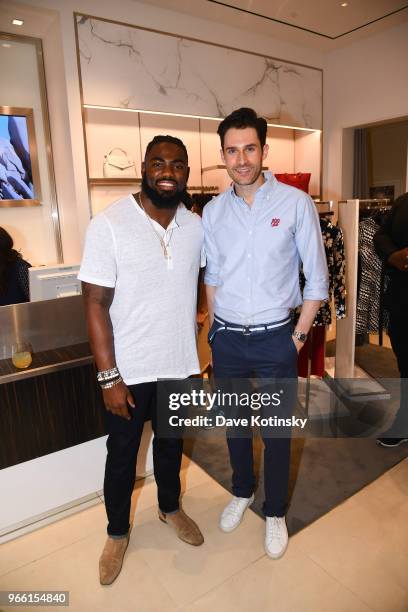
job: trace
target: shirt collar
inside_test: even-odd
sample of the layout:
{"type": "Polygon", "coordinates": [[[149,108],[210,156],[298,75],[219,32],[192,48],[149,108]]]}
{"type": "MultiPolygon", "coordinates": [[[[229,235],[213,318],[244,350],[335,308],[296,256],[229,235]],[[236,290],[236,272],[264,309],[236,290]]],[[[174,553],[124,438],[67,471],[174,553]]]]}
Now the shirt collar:
{"type": "MultiPolygon", "coordinates": [[[[170,230],[175,229],[180,227],[179,218],[182,214],[183,210],[185,207],[183,203],[180,203],[178,207],[175,215],[171,222],[168,226],[166,230],[157,222],[152,218],[151,221],[157,224],[164,232],[170,230]]],[[[136,199],[132,193],[131,198],[137,211],[143,216],[146,217],[148,216],[146,212],[140,207],[136,199]]]]}
{"type": "MultiPolygon", "coordinates": [[[[269,171],[265,171],[263,174],[265,181],[257,190],[255,196],[260,192],[264,198],[265,197],[274,191],[278,183],[278,182],[273,173],[269,171]]],[[[236,194],[233,183],[229,190],[230,195],[234,198],[241,200],[242,198],[236,194]]]]}

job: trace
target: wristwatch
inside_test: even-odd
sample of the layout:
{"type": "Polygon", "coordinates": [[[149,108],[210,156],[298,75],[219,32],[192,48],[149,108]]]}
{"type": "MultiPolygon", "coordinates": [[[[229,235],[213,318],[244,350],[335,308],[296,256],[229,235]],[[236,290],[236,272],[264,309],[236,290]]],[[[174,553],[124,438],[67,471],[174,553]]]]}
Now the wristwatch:
{"type": "Polygon", "coordinates": [[[294,337],[298,340],[303,343],[305,343],[307,338],[307,334],[303,332],[295,330],[292,335],[294,337]]]}

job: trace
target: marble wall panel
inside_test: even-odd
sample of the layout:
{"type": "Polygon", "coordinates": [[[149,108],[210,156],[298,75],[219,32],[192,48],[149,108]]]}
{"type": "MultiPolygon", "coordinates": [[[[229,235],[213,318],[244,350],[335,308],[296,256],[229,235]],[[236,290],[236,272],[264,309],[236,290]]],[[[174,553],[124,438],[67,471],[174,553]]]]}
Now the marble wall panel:
{"type": "Polygon", "coordinates": [[[83,99],[86,104],[215,117],[223,117],[239,106],[250,106],[272,123],[317,129],[321,129],[322,117],[322,71],[275,59],[206,43],[88,17],[77,15],[77,20],[83,99]]]}

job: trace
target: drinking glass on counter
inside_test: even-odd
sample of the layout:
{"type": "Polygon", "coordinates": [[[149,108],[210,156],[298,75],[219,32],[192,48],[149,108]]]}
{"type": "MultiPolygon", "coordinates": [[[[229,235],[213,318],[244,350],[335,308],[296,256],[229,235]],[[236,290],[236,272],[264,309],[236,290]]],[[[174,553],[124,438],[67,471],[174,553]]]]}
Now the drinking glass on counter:
{"type": "Polygon", "coordinates": [[[15,367],[19,369],[24,369],[30,366],[32,362],[32,347],[30,343],[24,342],[19,342],[12,345],[12,362],[15,367]]]}

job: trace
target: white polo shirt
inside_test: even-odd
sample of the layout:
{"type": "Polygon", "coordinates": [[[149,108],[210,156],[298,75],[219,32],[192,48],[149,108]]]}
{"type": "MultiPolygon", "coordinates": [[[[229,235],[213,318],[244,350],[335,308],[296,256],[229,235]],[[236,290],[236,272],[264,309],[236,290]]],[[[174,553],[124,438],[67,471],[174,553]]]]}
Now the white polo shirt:
{"type": "Polygon", "coordinates": [[[116,364],[127,385],[153,381],[163,378],[185,378],[200,371],[196,345],[196,323],[197,279],[200,265],[204,265],[203,256],[203,233],[200,217],[189,211],[180,203],[175,218],[166,233],[162,226],[149,218],[136,202],[134,196],[130,195],[115,202],[92,219],[87,231],[83,258],[78,279],[93,284],[116,289],[110,311],[113,328],[116,364]],[[166,259],[159,238],[152,229],[151,222],[157,232],[168,241],[171,232],[170,246],[171,266],[166,259]]]}

